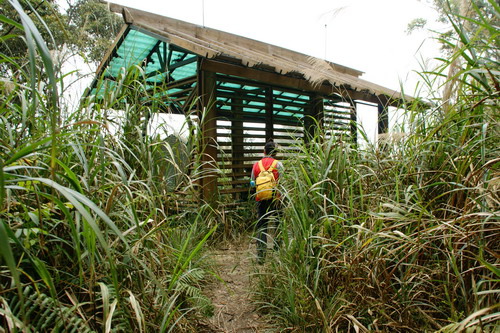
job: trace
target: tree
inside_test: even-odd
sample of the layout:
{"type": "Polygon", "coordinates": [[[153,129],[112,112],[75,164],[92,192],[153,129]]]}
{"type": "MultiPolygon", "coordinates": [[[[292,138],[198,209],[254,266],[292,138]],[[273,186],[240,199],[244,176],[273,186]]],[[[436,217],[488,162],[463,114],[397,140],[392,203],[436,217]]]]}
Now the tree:
{"type": "MultiPolygon", "coordinates": [[[[24,10],[33,20],[37,28],[41,33],[44,40],[48,43],[50,48],[54,49],[63,43],[65,30],[64,23],[59,12],[58,7],[54,0],[41,0],[37,3],[25,1],[20,3],[24,10]],[[44,22],[37,18],[37,16],[43,18],[44,22]]],[[[0,54],[15,58],[19,60],[26,57],[27,48],[25,39],[23,33],[15,23],[20,21],[19,15],[10,2],[11,1],[1,0],[0,5],[0,12],[3,17],[2,24],[0,24],[0,34],[1,38],[0,47],[0,54]],[[13,22],[8,22],[9,19],[13,22]]],[[[6,69],[2,62],[2,72],[6,69]]]]}
{"type": "MultiPolygon", "coordinates": [[[[441,33],[442,50],[448,53],[452,51],[450,44],[456,44],[449,42],[456,38],[455,30],[451,25],[451,16],[456,20],[462,17],[463,25],[461,28],[465,34],[471,31],[478,31],[478,26],[483,22],[491,23],[491,27],[500,26],[500,18],[498,14],[498,4],[493,0],[421,0],[433,7],[438,12],[438,22],[450,27],[449,30],[441,33]]],[[[417,18],[408,23],[407,32],[410,33],[416,30],[425,28],[429,22],[424,18],[417,18]]],[[[492,42],[494,47],[492,49],[497,53],[492,55],[498,60],[498,53],[497,51],[500,47],[500,41],[498,38],[492,42]]],[[[486,28],[480,33],[487,38],[490,33],[486,28]]]]}
{"type": "MultiPolygon", "coordinates": [[[[500,22],[500,6],[493,0],[424,0],[435,8],[439,14],[439,21],[447,25],[450,30],[439,33],[438,39],[442,46],[442,50],[445,56],[440,59],[442,63],[437,70],[445,78],[442,95],[442,109],[447,111],[457,98],[456,94],[459,90],[456,85],[470,85],[479,88],[474,93],[483,96],[488,96],[498,89],[498,69],[500,65],[500,39],[498,39],[500,22]],[[470,80],[477,81],[479,85],[471,85],[470,80]]],[[[427,23],[425,19],[419,18],[412,21],[408,26],[408,32],[425,27],[427,23]]]]}
{"type": "MultiPolygon", "coordinates": [[[[51,50],[59,50],[65,46],[75,53],[82,55],[87,61],[96,63],[101,60],[103,54],[109,46],[120,28],[122,22],[120,17],[108,11],[105,5],[95,0],[67,0],[67,9],[63,10],[55,0],[20,0],[20,4],[33,21],[51,50]]],[[[0,54],[17,59],[16,64],[22,63],[26,57],[27,49],[21,28],[13,22],[19,22],[19,17],[9,0],[0,0],[0,14],[2,19],[0,25],[0,54]]],[[[5,74],[17,70],[6,62],[0,62],[0,73],[5,74]]]]}
{"type": "Polygon", "coordinates": [[[88,57],[91,62],[99,62],[115,37],[123,23],[121,17],[109,11],[105,4],[95,0],[67,0],[68,6],[69,7],[66,13],[68,20],[68,25],[71,33],[68,40],[70,45],[73,45],[77,50],[81,51],[88,57]]]}

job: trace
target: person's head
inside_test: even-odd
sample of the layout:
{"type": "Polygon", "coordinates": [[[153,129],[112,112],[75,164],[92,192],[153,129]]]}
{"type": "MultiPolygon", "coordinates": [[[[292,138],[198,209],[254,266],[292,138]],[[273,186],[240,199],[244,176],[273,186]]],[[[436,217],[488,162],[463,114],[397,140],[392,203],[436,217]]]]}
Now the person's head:
{"type": "Polygon", "coordinates": [[[276,145],[274,142],[270,141],[265,144],[264,150],[264,154],[267,156],[277,157],[276,156],[276,145]]]}

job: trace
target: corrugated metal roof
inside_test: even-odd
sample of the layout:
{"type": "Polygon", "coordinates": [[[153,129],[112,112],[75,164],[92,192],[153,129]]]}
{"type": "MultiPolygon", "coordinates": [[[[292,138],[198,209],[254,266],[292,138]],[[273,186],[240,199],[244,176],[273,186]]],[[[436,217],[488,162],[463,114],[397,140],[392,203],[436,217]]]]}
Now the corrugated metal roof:
{"type": "MultiPolygon", "coordinates": [[[[365,80],[358,77],[363,73],[357,70],[276,46],[225,32],[205,27],[116,4],[108,3],[110,10],[117,13],[121,13],[127,23],[146,30],[164,38],[171,43],[196,54],[208,58],[229,58],[240,60],[244,66],[271,69],[277,73],[287,75],[300,73],[309,82],[320,84],[326,81],[336,87],[348,87],[353,90],[370,93],[377,96],[383,95],[393,99],[401,99],[401,94],[395,91],[365,80]]],[[[134,50],[130,62],[137,61],[151,50],[157,40],[149,36],[150,40],[141,40],[141,45],[134,44],[134,50]]],[[[112,58],[109,63],[112,71],[115,71],[112,58]]],[[[134,29],[128,33],[138,33],[134,29]]],[[[128,48],[124,48],[123,52],[127,52],[128,48]]],[[[124,56],[119,51],[118,56],[124,56]]]]}

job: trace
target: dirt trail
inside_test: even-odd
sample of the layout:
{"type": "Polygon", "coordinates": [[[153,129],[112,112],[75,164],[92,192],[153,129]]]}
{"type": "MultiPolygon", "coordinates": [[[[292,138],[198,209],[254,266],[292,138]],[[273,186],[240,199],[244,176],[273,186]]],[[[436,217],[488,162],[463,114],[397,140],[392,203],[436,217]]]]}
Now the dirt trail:
{"type": "Polygon", "coordinates": [[[251,276],[254,272],[255,266],[253,260],[255,252],[255,245],[251,243],[247,240],[226,245],[224,248],[214,251],[213,256],[216,266],[217,264],[216,272],[223,281],[216,281],[208,286],[205,293],[211,298],[214,308],[214,316],[209,319],[210,332],[236,332],[240,333],[261,332],[271,332],[270,328],[256,311],[256,308],[251,299],[251,276]]]}

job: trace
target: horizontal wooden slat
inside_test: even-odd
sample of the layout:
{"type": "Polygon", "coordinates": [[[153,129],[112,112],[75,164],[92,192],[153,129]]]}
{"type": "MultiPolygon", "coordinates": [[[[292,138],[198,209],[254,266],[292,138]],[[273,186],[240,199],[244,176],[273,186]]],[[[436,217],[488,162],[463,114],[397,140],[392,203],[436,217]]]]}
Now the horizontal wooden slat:
{"type": "MultiPolygon", "coordinates": [[[[239,126],[223,125],[219,125],[218,123],[217,128],[219,129],[232,130],[236,130],[255,131],[265,131],[266,129],[262,127],[254,127],[246,126],[248,127],[243,126],[239,126]]],[[[236,121],[238,120],[234,120],[232,121],[236,121]]]]}
{"type": "Polygon", "coordinates": [[[296,102],[280,101],[274,100],[272,101],[273,105],[280,105],[284,106],[297,107],[303,110],[303,112],[305,112],[310,109],[312,108],[307,104],[296,102]]]}
{"type": "Polygon", "coordinates": [[[264,89],[245,89],[233,87],[217,87],[217,96],[224,97],[231,99],[237,100],[241,99],[246,100],[256,99],[265,100],[267,99],[264,89]]]}
{"type": "Polygon", "coordinates": [[[179,80],[173,81],[168,83],[167,86],[168,89],[181,88],[189,85],[193,85],[193,83],[197,82],[197,76],[192,76],[179,80]]]}
{"type": "Polygon", "coordinates": [[[185,97],[175,98],[170,98],[171,101],[176,102],[180,102],[185,101],[187,100],[189,96],[183,96],[185,97]]]}
{"type": "Polygon", "coordinates": [[[349,124],[342,124],[331,123],[323,125],[325,128],[323,129],[328,130],[338,130],[342,131],[347,130],[351,130],[351,126],[350,128],[349,124]]]}
{"type": "Polygon", "coordinates": [[[232,158],[232,161],[239,162],[252,161],[256,161],[263,156],[262,149],[258,154],[258,156],[245,156],[232,158]]]}
{"type": "MultiPolygon", "coordinates": [[[[220,138],[250,138],[259,138],[264,139],[268,137],[264,134],[251,134],[253,135],[245,134],[241,134],[221,133],[217,133],[217,137],[220,138]]],[[[302,137],[298,135],[282,134],[278,134],[274,133],[273,136],[274,139],[299,139],[302,137]]],[[[219,141],[222,142],[224,141],[219,141]]]]}
{"type": "Polygon", "coordinates": [[[249,173],[243,172],[234,172],[232,173],[228,173],[223,176],[225,177],[229,177],[227,178],[236,177],[248,177],[250,176],[249,173]]]}
{"type": "Polygon", "coordinates": [[[246,179],[235,180],[229,181],[218,181],[218,184],[221,185],[225,186],[232,185],[245,185],[245,184],[249,186],[249,183],[250,173],[246,179]]]}
{"type": "MultiPolygon", "coordinates": [[[[275,125],[295,126],[301,124],[301,119],[293,118],[291,117],[273,116],[273,120],[275,125]]],[[[240,112],[242,113],[238,114],[242,117],[240,120],[246,122],[261,122],[265,121],[265,114],[261,113],[240,112]]],[[[230,112],[228,112],[221,110],[218,111],[218,116],[229,118],[227,119],[233,118],[233,114],[230,112]]]]}
{"type": "Polygon", "coordinates": [[[240,193],[244,193],[249,191],[248,188],[234,188],[230,189],[225,189],[219,190],[219,193],[222,194],[229,194],[240,193]]]}
{"type": "Polygon", "coordinates": [[[333,113],[331,114],[325,114],[323,117],[323,119],[335,119],[350,120],[351,118],[351,114],[341,114],[333,113]]]}
{"type": "Polygon", "coordinates": [[[191,93],[194,88],[195,87],[190,87],[185,89],[173,92],[169,92],[168,95],[171,97],[175,97],[181,95],[189,95],[189,93],[191,93]]]}
{"type": "Polygon", "coordinates": [[[261,142],[258,146],[254,145],[252,146],[248,144],[244,143],[227,143],[219,142],[218,149],[218,155],[224,156],[228,159],[234,158],[233,153],[238,155],[245,154],[249,154],[262,153],[265,143],[261,142]]]}
{"type": "MultiPolygon", "coordinates": [[[[227,70],[234,69],[234,71],[230,71],[225,74],[231,75],[246,76],[252,79],[251,83],[246,79],[242,79],[231,77],[226,76],[218,75],[218,79],[234,83],[238,83],[242,82],[251,84],[253,86],[260,86],[265,87],[265,84],[260,84],[257,82],[270,82],[278,85],[282,87],[274,91],[285,91],[291,93],[299,94],[303,94],[306,86],[309,87],[306,80],[298,79],[287,77],[280,75],[273,74],[259,70],[252,70],[239,68],[239,66],[224,64],[227,70]],[[249,75],[241,75],[240,71],[244,70],[243,71],[247,72],[249,71],[258,75],[255,77],[249,75]],[[273,77],[279,78],[279,83],[269,79],[273,77]],[[299,87],[299,91],[290,87],[299,87]],[[292,81],[294,82],[290,84],[284,83],[292,81]],[[266,76],[265,80],[262,76],[266,76]],[[303,84],[301,83],[305,83],[305,86],[303,84]]],[[[210,61],[206,61],[201,65],[206,67],[211,69],[212,62],[210,61]]],[[[221,68],[220,64],[217,66],[213,66],[217,68],[216,71],[220,73],[221,68]]],[[[330,89],[327,94],[327,95],[331,93],[330,89]]]]}
{"type": "Polygon", "coordinates": [[[235,112],[240,111],[244,108],[248,109],[249,108],[265,108],[266,106],[265,102],[260,100],[248,100],[253,103],[243,102],[238,102],[238,103],[226,101],[220,99],[216,101],[216,105],[220,107],[231,108],[231,110],[235,112]]]}
{"type": "Polygon", "coordinates": [[[235,112],[239,111],[241,112],[243,108],[247,108],[256,107],[265,108],[266,104],[266,100],[258,98],[251,98],[241,99],[236,101],[232,101],[228,98],[225,99],[218,96],[216,103],[220,108],[230,109],[235,112]]]}
{"type": "Polygon", "coordinates": [[[348,105],[344,105],[340,104],[337,102],[333,102],[333,103],[326,101],[324,104],[325,107],[327,108],[331,108],[348,109],[353,109],[352,106],[348,105]]]}
{"type": "Polygon", "coordinates": [[[227,162],[229,163],[222,164],[218,164],[222,167],[227,168],[250,168],[254,165],[253,164],[243,163],[233,163],[232,164],[233,160],[229,161],[227,162]]]}
{"type": "Polygon", "coordinates": [[[222,75],[218,74],[217,77],[218,81],[237,84],[242,84],[246,86],[260,87],[265,88],[269,86],[264,83],[260,83],[257,81],[253,81],[255,80],[250,81],[247,79],[240,78],[224,75],[222,75]]]}
{"type": "Polygon", "coordinates": [[[324,112],[325,114],[332,113],[345,114],[349,114],[353,112],[353,110],[348,108],[330,107],[326,107],[324,108],[324,112]]]}
{"type": "Polygon", "coordinates": [[[234,144],[232,145],[226,145],[220,144],[219,146],[219,150],[218,154],[221,156],[224,155],[229,159],[236,157],[231,155],[233,155],[233,152],[247,155],[252,154],[260,154],[263,152],[263,148],[265,144],[266,143],[261,143],[259,148],[255,149],[251,149],[245,144],[232,143],[234,144]],[[233,151],[233,147],[237,149],[233,151]],[[242,147],[243,145],[243,149],[238,147],[242,147]]]}
{"type": "Polygon", "coordinates": [[[243,142],[245,143],[227,142],[217,141],[217,144],[221,146],[250,146],[248,147],[259,146],[264,147],[265,143],[266,142],[243,142]]]}

